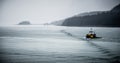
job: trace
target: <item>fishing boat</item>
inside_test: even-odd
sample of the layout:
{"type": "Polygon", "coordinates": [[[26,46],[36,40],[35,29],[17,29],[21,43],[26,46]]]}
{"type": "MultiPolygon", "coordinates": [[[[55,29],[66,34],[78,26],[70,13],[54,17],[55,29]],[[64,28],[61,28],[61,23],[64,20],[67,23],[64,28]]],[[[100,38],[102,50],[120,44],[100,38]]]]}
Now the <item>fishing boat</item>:
{"type": "Polygon", "coordinates": [[[97,37],[95,31],[93,31],[92,27],[87,35],[86,33],[86,38],[92,39],[96,38],[100,38],[101,37],[97,37]]]}

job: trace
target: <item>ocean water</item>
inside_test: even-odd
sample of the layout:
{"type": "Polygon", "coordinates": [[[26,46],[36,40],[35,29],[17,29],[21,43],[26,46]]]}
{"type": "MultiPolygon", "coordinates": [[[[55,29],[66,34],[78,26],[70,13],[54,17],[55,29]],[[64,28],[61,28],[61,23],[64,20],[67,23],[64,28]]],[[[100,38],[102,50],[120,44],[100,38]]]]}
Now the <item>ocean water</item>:
{"type": "Polygon", "coordinates": [[[100,39],[91,40],[91,42],[85,41],[87,40],[78,39],[75,37],[70,36],[60,31],[63,30],[76,36],[80,38],[83,38],[88,31],[89,31],[90,27],[64,27],[58,26],[40,25],[42,26],[36,25],[23,25],[25,26],[19,25],[15,25],[13,26],[0,26],[0,59],[1,63],[106,63],[119,62],[120,58],[119,53],[120,43],[120,28],[113,28],[97,27],[93,27],[93,28],[98,36],[103,37],[100,39]]]}
{"type": "Polygon", "coordinates": [[[95,40],[99,41],[97,40],[102,41],[117,42],[120,42],[120,28],[119,27],[68,27],[64,30],[71,33],[76,36],[80,38],[82,38],[89,32],[91,28],[94,29],[92,30],[96,32],[94,33],[96,33],[98,37],[103,37],[101,39],[97,39],[95,40]]]}

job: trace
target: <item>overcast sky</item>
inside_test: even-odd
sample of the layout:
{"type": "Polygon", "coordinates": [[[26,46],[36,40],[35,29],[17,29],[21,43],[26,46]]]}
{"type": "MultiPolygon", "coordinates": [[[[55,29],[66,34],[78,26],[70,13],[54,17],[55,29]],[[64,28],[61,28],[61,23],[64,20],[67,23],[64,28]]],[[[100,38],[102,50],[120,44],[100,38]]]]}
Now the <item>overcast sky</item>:
{"type": "Polygon", "coordinates": [[[106,11],[112,9],[112,8],[120,3],[120,0],[0,0],[0,25],[16,24],[21,21],[27,21],[25,20],[29,21],[34,24],[41,24],[54,21],[63,19],[80,13],[94,11],[106,11]]]}

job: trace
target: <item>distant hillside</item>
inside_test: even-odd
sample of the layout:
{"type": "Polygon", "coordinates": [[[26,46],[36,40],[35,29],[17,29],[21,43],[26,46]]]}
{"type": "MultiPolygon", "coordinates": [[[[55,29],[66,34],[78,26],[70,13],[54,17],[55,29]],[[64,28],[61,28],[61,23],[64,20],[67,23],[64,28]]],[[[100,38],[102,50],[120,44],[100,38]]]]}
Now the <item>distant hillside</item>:
{"type": "Polygon", "coordinates": [[[118,5],[111,10],[111,12],[120,13],[120,4],[118,5]]]}
{"type": "Polygon", "coordinates": [[[28,21],[23,21],[19,23],[17,24],[19,25],[28,25],[32,24],[28,21]]]}
{"type": "Polygon", "coordinates": [[[120,22],[119,24],[120,18],[120,4],[118,5],[111,10],[109,11],[97,11],[86,13],[79,14],[72,17],[68,18],[63,21],[56,21],[56,23],[53,24],[59,23],[63,23],[60,25],[65,26],[90,26],[105,27],[120,27],[120,22]]]}
{"type": "MultiPolygon", "coordinates": [[[[84,16],[92,16],[92,15],[97,15],[97,14],[100,14],[103,13],[103,11],[85,12],[85,13],[81,13],[72,17],[84,17],[84,16]]],[[[105,12],[105,11],[104,12],[105,12]]]]}
{"type": "Polygon", "coordinates": [[[63,24],[64,20],[58,20],[60,21],[56,21],[49,24],[51,24],[61,26],[63,24]]]}

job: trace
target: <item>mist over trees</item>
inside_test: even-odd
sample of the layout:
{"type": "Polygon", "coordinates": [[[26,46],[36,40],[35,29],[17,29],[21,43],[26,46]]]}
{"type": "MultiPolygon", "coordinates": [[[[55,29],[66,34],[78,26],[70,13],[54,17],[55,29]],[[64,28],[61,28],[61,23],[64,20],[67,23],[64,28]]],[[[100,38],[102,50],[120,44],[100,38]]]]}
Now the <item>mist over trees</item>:
{"type": "MultiPolygon", "coordinates": [[[[61,21],[62,24],[60,25],[65,26],[88,26],[103,27],[120,27],[120,22],[119,24],[120,18],[120,4],[118,5],[111,10],[109,11],[96,11],[88,13],[79,14],[75,16],[68,18],[63,21],[61,21]]],[[[61,22],[58,21],[56,22],[55,22],[52,24],[57,24],[61,22]]]]}

